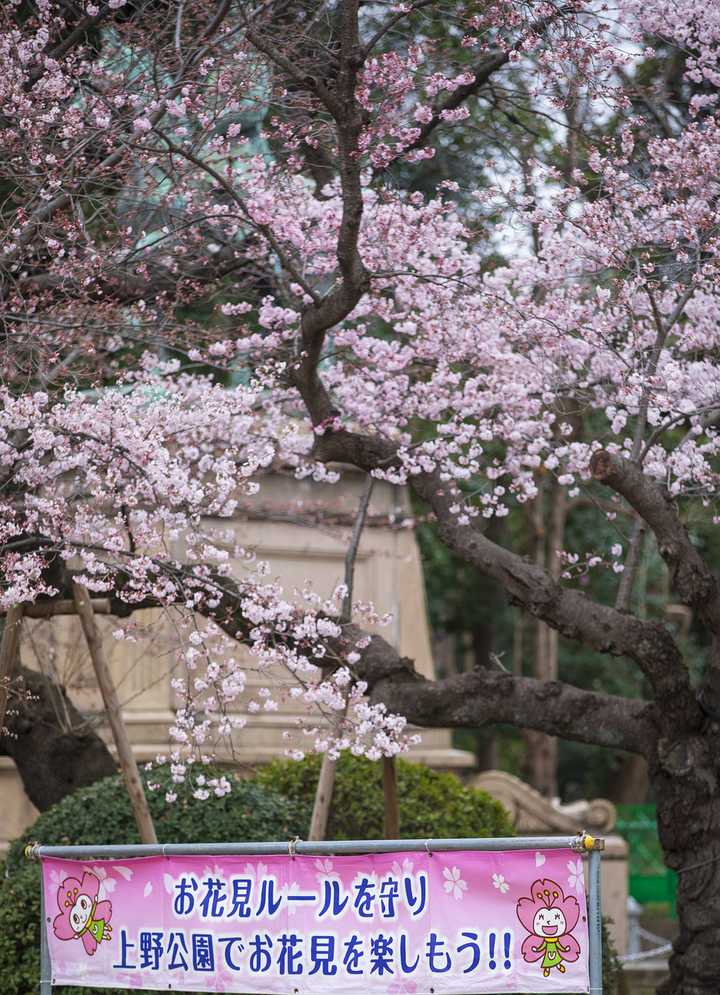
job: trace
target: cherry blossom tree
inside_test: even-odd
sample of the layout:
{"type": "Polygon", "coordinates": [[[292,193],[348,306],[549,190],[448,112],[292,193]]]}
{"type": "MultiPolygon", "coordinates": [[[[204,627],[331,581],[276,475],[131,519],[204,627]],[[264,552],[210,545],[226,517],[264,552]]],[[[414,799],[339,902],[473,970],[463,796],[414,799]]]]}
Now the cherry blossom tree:
{"type": "MultiPolygon", "coordinates": [[[[720,385],[717,63],[720,23],[711,5],[624,0],[611,10],[590,0],[469,3],[265,0],[212,2],[8,2],[2,12],[2,403],[0,429],[2,607],[53,608],[79,582],[109,600],[119,638],[131,638],[133,612],[161,607],[182,631],[173,770],[178,778],[242,723],[232,707],[246,686],[239,642],[255,668],[287,674],[283,692],[307,704],[309,748],[390,757],[408,745],[407,726],[479,726],[497,722],[645,756],[658,805],[660,837],[668,865],[678,871],[680,929],[666,992],[700,995],[714,991],[720,967],[720,803],[716,741],[720,719],[720,599],[716,577],[686,523],[699,517],[717,524],[720,385]],[[502,587],[510,601],[563,638],[607,656],[638,677],[640,695],[632,698],[509,673],[496,665],[439,681],[424,680],[372,627],[380,621],[371,605],[342,610],[346,593],[285,592],[233,539],[230,522],[241,500],[262,488],[263,474],[278,463],[315,480],[337,481],[346,466],[409,488],[447,548],[502,587]],[[571,501],[581,495],[594,505],[607,542],[554,551],[553,563],[533,562],[487,536],[487,525],[535,499],[547,479],[571,501]],[[693,668],[672,628],[637,605],[633,590],[645,541],[656,543],[677,598],[693,611],[707,637],[706,658],[693,668]],[[651,93],[638,69],[646,59],[667,57],[683,106],[651,93]],[[464,172],[418,182],[454,145],[463,151],[464,172]],[[617,581],[613,600],[588,598],[582,580],[602,570],[617,581]]],[[[250,706],[272,711],[278,698],[269,686],[250,706]]],[[[222,780],[196,790],[229,790],[222,780]]]]}

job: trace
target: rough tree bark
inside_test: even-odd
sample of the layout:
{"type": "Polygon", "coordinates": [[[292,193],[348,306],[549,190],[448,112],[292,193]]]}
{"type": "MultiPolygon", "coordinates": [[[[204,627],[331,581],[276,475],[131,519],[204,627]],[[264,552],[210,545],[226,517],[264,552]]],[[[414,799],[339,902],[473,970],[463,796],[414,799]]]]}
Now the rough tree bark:
{"type": "MultiPolygon", "coordinates": [[[[567,514],[566,490],[555,483],[541,480],[539,484],[539,494],[529,509],[534,545],[534,563],[546,570],[555,581],[559,581],[561,570],[557,550],[562,548],[567,514]],[[549,516],[549,528],[545,523],[549,516]]],[[[558,755],[558,742],[556,737],[525,729],[524,736],[526,747],[525,768],[526,778],[532,786],[547,798],[555,798],[558,793],[557,775],[558,755]]],[[[535,622],[533,676],[541,680],[558,680],[559,655],[558,632],[538,618],[535,622]]]]}
{"type": "Polygon", "coordinates": [[[10,757],[15,763],[29,799],[40,811],[44,811],[71,792],[117,772],[117,766],[106,745],[88,720],[79,713],[63,689],[47,676],[20,666],[19,675],[27,695],[18,696],[8,711],[6,722],[9,734],[0,739],[0,754],[10,757]]]}

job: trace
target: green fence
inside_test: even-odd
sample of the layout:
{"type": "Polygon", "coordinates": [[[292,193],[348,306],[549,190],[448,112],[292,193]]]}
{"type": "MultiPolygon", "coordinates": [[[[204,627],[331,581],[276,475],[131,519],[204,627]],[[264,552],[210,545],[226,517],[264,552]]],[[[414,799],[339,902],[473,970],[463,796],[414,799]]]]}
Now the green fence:
{"type": "Polygon", "coordinates": [[[664,905],[671,916],[676,916],[677,875],[664,865],[662,854],[657,832],[656,810],[654,805],[648,804],[618,805],[618,819],[615,830],[629,843],[629,889],[631,896],[644,905],[651,904],[664,905]]]}

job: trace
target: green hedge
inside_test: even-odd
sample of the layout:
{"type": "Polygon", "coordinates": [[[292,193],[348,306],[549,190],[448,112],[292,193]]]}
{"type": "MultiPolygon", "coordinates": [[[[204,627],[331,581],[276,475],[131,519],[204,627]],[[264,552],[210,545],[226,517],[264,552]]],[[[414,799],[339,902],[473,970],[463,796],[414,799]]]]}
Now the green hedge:
{"type": "MultiPolygon", "coordinates": [[[[119,777],[111,777],[74,793],[46,812],[10,848],[0,886],[0,992],[4,995],[36,995],[39,973],[39,867],[23,858],[23,848],[30,840],[49,845],[127,844],[139,842],[126,792],[119,777]]],[[[214,842],[278,840],[306,837],[321,758],[313,757],[300,762],[280,761],[263,768],[254,780],[236,781],[226,797],[198,801],[186,790],[172,806],[163,799],[169,775],[155,772],[152,779],[162,782],[161,790],[149,794],[149,801],[160,842],[214,842]]],[[[401,834],[406,837],[512,836],[513,832],[507,815],[500,805],[483,792],[463,786],[455,777],[399,760],[397,766],[401,834]]],[[[382,772],[379,764],[346,755],[338,762],[328,838],[380,838],[383,833],[382,772]]],[[[54,989],[61,995],[75,995],[78,989],[54,989]]],[[[84,988],[86,995],[99,995],[106,990],[84,988]]]]}
{"type": "MultiPolygon", "coordinates": [[[[396,763],[399,806],[400,835],[405,838],[480,837],[498,837],[515,835],[508,815],[501,805],[484,792],[464,786],[454,775],[435,772],[421,765],[398,759],[396,763]]],[[[383,837],[383,810],[382,765],[343,753],[337,764],[334,792],[327,834],[328,839],[370,839],[383,837]]],[[[261,770],[256,777],[257,783],[279,791],[286,799],[311,808],[321,762],[321,757],[312,756],[300,761],[276,761],[261,770]]]]}

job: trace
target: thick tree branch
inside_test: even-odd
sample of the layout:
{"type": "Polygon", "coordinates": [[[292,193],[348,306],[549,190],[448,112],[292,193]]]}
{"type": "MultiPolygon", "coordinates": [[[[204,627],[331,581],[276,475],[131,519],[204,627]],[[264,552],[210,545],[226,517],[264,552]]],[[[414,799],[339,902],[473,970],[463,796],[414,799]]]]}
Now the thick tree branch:
{"type": "MultiPolygon", "coordinates": [[[[401,713],[413,724],[431,727],[477,726],[505,722],[586,743],[644,753],[650,750],[658,735],[658,714],[648,702],[585,691],[561,682],[544,682],[503,673],[476,671],[440,681],[430,681],[416,673],[412,660],[401,656],[383,637],[373,635],[368,646],[361,650],[361,659],[353,668],[356,678],[367,682],[372,702],[382,701],[389,710],[401,713]]],[[[219,597],[219,602],[213,609],[199,605],[198,610],[233,638],[243,642],[249,641],[253,625],[243,617],[240,594],[223,577],[220,590],[213,589],[213,601],[219,597]]],[[[350,624],[337,644],[330,643],[330,656],[367,634],[350,624]]],[[[141,605],[114,604],[120,614],[151,605],[146,599],[141,605]]]]}
{"type": "Polygon", "coordinates": [[[372,700],[382,701],[390,710],[404,715],[414,724],[422,726],[461,727],[469,728],[505,723],[588,744],[616,748],[643,754],[649,751],[656,740],[657,731],[652,718],[652,706],[643,701],[585,691],[559,681],[544,681],[492,671],[474,671],[439,681],[401,682],[390,680],[379,682],[373,689],[372,700]]]}
{"type": "MultiPolygon", "coordinates": [[[[649,751],[662,727],[664,709],[655,710],[651,703],[585,691],[560,682],[544,682],[491,671],[476,671],[439,681],[430,681],[415,672],[413,661],[400,655],[383,637],[373,634],[353,668],[356,679],[366,681],[372,701],[382,701],[389,710],[403,713],[412,723],[431,727],[470,726],[506,722],[584,742],[642,753],[649,751]]],[[[231,638],[244,644],[251,641],[254,624],[242,613],[243,591],[232,579],[189,566],[157,562],[177,587],[177,603],[186,604],[189,595],[201,590],[204,594],[196,610],[212,621],[231,638]]],[[[168,605],[152,597],[137,598],[130,580],[126,585],[120,575],[110,599],[111,613],[126,618],[138,610],[168,605]]],[[[346,650],[368,634],[353,624],[345,624],[342,636],[328,642],[327,660],[344,661],[346,650]]],[[[57,580],[60,599],[71,591],[76,574],[65,569],[57,580]]],[[[277,639],[292,642],[290,634],[278,633],[277,639]]]]}
{"type": "MultiPolygon", "coordinates": [[[[650,682],[657,698],[665,703],[663,715],[668,723],[694,728],[702,718],[680,651],[669,631],[660,623],[643,621],[591,600],[581,592],[561,585],[545,570],[491,541],[474,524],[460,525],[451,509],[459,496],[450,484],[441,481],[438,474],[417,474],[409,477],[409,484],[435,513],[441,538],[448,548],[502,585],[511,601],[547,623],[563,635],[602,653],[630,658],[637,663],[650,682]]],[[[397,464],[397,455],[393,445],[385,440],[340,430],[326,433],[316,443],[315,457],[324,461],[352,463],[368,472],[397,464]]]]}

